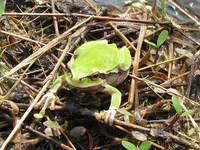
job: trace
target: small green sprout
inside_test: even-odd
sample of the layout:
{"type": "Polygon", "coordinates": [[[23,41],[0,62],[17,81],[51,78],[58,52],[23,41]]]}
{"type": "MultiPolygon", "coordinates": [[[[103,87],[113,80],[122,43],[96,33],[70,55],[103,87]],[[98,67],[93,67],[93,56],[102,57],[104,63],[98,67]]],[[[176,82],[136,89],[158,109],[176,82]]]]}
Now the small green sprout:
{"type": "Polygon", "coordinates": [[[0,56],[1,58],[3,54],[6,50],[6,48],[2,51],[0,47],[0,56]]]}
{"type": "Polygon", "coordinates": [[[189,131],[188,135],[191,136],[194,132],[194,128],[191,128],[189,131]]]}
{"type": "Polygon", "coordinates": [[[165,0],[161,0],[162,12],[163,17],[166,13],[165,6],[165,0]]]}
{"type": "Polygon", "coordinates": [[[194,110],[193,109],[189,109],[188,111],[182,113],[182,107],[180,101],[178,99],[178,97],[177,99],[174,95],[172,98],[172,102],[177,113],[178,113],[179,117],[189,116],[188,115],[194,112],[194,110]]]}
{"type": "MultiPolygon", "coordinates": [[[[137,150],[137,147],[133,144],[127,141],[122,141],[122,143],[123,147],[124,147],[129,150],[137,150]]],[[[139,150],[149,150],[151,146],[151,141],[147,141],[143,142],[141,145],[140,143],[139,150]]]]}
{"type": "MultiPolygon", "coordinates": [[[[11,89],[13,85],[13,82],[11,80],[7,80],[6,84],[7,83],[8,88],[11,89]]],[[[6,70],[4,67],[0,66],[0,69],[3,73],[6,73],[10,71],[6,70]]],[[[2,65],[6,66],[6,63],[3,62],[0,62],[2,65]]],[[[1,50],[1,49],[0,49],[1,50]]],[[[1,54],[0,55],[1,55],[1,54]]],[[[0,56],[1,57],[1,56],[0,56]]],[[[3,91],[3,90],[2,91],[3,91]]]]}
{"type": "Polygon", "coordinates": [[[137,147],[133,144],[127,141],[122,141],[122,143],[123,147],[124,147],[129,150],[137,150],[137,147]]]}
{"type": "Polygon", "coordinates": [[[168,34],[168,31],[167,30],[163,30],[160,34],[157,40],[157,44],[154,43],[149,41],[150,40],[144,39],[145,42],[151,45],[156,47],[157,48],[158,48],[164,43],[167,38],[168,34]]]}
{"type": "Polygon", "coordinates": [[[38,113],[36,113],[33,115],[36,119],[36,122],[40,122],[44,116],[38,113]]]}

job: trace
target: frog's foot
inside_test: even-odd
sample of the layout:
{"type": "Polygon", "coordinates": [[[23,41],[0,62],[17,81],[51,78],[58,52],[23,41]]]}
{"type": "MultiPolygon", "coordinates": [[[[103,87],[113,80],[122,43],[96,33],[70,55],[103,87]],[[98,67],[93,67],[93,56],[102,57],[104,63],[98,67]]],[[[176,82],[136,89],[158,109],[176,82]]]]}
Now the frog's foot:
{"type": "Polygon", "coordinates": [[[51,92],[50,92],[46,94],[45,94],[40,101],[36,104],[34,108],[37,109],[38,109],[41,104],[44,103],[44,105],[40,112],[41,115],[44,116],[46,108],[48,107],[49,103],[51,103],[50,110],[54,110],[55,108],[55,103],[58,98],[59,97],[55,96],[55,94],[51,92]]]}
{"type": "Polygon", "coordinates": [[[113,124],[113,120],[114,122],[115,115],[117,111],[114,109],[110,109],[108,110],[107,110],[105,114],[105,118],[104,122],[110,126],[114,125],[113,124]]]}

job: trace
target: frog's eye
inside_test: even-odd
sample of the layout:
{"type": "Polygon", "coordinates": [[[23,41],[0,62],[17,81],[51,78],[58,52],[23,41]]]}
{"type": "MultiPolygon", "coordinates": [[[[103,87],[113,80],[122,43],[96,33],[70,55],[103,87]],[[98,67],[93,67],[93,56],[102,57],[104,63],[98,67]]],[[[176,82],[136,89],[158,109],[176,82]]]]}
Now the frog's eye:
{"type": "Polygon", "coordinates": [[[96,80],[99,78],[99,73],[97,72],[93,73],[91,76],[91,80],[95,81],[96,80]]]}

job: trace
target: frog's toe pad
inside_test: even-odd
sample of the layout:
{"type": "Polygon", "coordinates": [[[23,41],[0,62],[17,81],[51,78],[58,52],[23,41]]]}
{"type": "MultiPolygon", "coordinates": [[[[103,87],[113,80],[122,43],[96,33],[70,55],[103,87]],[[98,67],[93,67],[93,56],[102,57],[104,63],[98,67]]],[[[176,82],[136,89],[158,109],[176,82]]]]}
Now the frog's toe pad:
{"type": "Polygon", "coordinates": [[[113,124],[113,120],[114,122],[115,115],[117,111],[114,109],[110,109],[112,110],[107,110],[106,113],[105,120],[104,120],[106,124],[108,124],[110,126],[114,125],[113,124]]]}
{"type": "MultiPolygon", "coordinates": [[[[57,99],[55,95],[53,94],[55,93],[50,92],[46,94],[42,97],[42,98],[35,106],[35,108],[39,108],[39,107],[43,102],[44,104],[44,105],[41,111],[40,110],[40,114],[44,115],[45,111],[49,104],[51,101],[51,103],[55,103],[56,99],[57,99]]],[[[53,108],[50,109],[53,110],[53,108]]]]}

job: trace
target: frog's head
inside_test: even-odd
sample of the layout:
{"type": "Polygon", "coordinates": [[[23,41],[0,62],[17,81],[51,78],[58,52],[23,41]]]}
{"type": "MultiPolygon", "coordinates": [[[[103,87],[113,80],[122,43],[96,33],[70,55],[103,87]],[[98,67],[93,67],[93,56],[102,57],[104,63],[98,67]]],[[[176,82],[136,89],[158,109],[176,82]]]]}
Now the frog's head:
{"type": "Polygon", "coordinates": [[[100,73],[98,69],[97,68],[93,68],[89,67],[86,65],[81,65],[75,61],[71,61],[68,63],[68,67],[70,70],[71,71],[67,73],[67,80],[68,84],[69,84],[74,87],[81,88],[86,88],[99,85],[102,84],[103,80],[103,79],[100,78],[100,73]]]}

